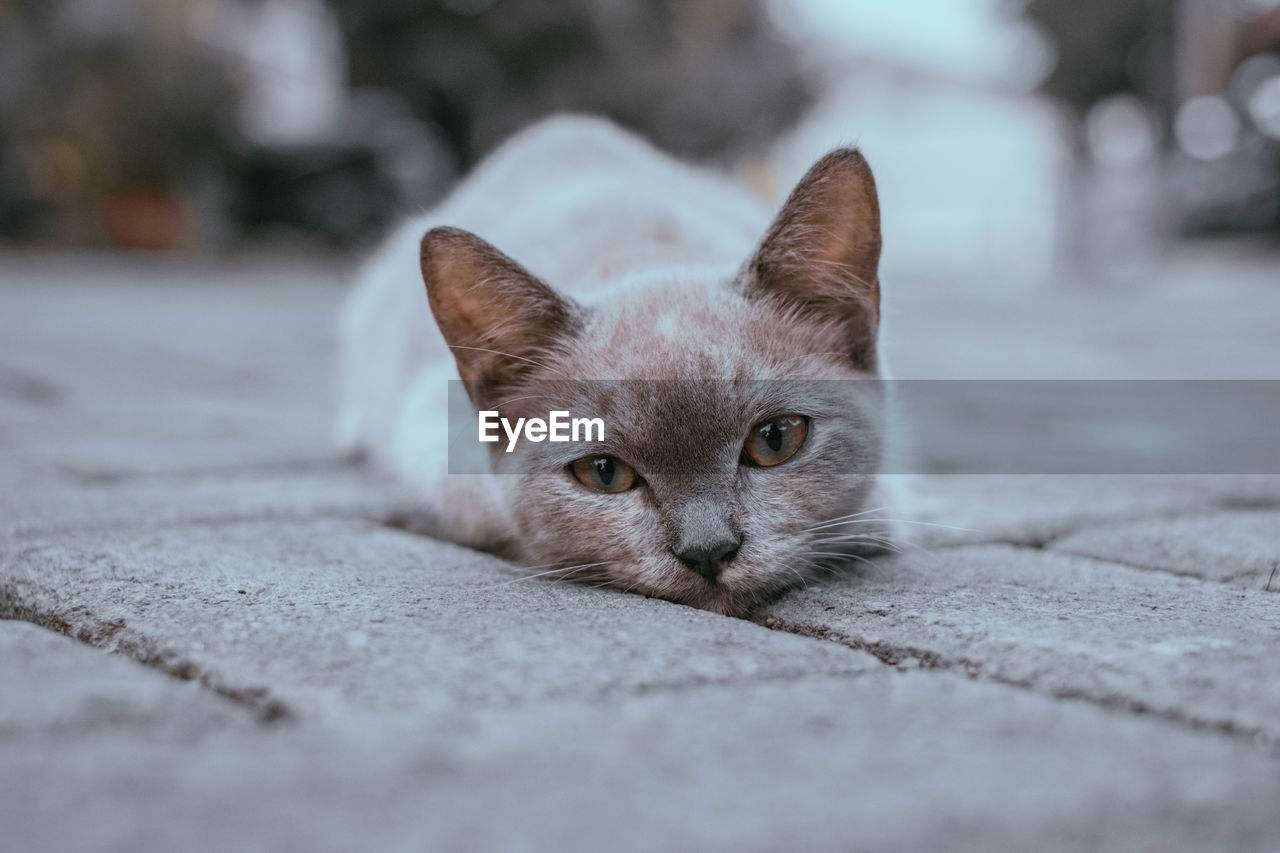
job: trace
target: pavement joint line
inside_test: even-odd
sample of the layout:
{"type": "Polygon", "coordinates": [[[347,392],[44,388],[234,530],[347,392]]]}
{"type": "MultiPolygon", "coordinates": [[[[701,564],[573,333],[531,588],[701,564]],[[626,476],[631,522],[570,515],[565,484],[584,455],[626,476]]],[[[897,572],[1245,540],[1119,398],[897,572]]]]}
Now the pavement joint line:
{"type": "Polygon", "coordinates": [[[1241,511],[1250,510],[1280,510],[1280,501],[1264,498],[1256,498],[1226,496],[1222,499],[1221,508],[1227,510],[1241,511]]]}
{"type": "MultiPolygon", "coordinates": [[[[1149,514],[1134,515],[1101,522],[1087,522],[1072,528],[1055,532],[1046,536],[1036,537],[1034,541],[1025,540],[981,541],[957,543],[947,543],[947,547],[987,544],[1005,544],[1021,548],[1044,550],[1051,548],[1055,542],[1088,531],[1104,530],[1115,527],[1123,527],[1150,521],[1175,520],[1181,518],[1193,518],[1216,512],[1245,511],[1280,509],[1280,502],[1245,502],[1238,504],[1231,503],[1229,498],[1221,498],[1197,508],[1181,508],[1164,512],[1157,511],[1149,514]]],[[[1188,491],[1194,491],[1193,487],[1178,487],[1188,491]]],[[[1145,568],[1136,566],[1130,568],[1145,568]]]]}
{"type": "MultiPolygon", "coordinates": [[[[743,675],[718,678],[693,678],[678,682],[644,684],[628,688],[611,688],[598,691],[592,696],[591,700],[602,700],[620,697],[631,697],[683,693],[691,690],[744,686],[762,684],[801,682],[809,679],[820,680],[850,680],[866,678],[890,670],[875,670],[850,671],[836,668],[818,668],[807,670],[798,670],[758,675],[743,675]]],[[[531,707],[551,702],[571,700],[578,698],[566,694],[530,701],[514,703],[505,707],[531,707]]]]}
{"type": "MultiPolygon", "coordinates": [[[[1240,586],[1236,579],[1254,574],[1252,570],[1245,570],[1218,578],[1209,578],[1189,572],[1135,563],[1113,557],[1101,558],[1093,554],[1082,551],[1060,548],[1055,548],[1053,552],[1092,561],[1122,566],[1138,571],[1158,573],[1208,583],[1218,584],[1234,587],[1240,586]]],[[[1271,592],[1265,585],[1260,591],[1271,592]]],[[[1273,568],[1272,577],[1276,572],[1273,568]]]]}
{"type": "MultiPolygon", "coordinates": [[[[66,600],[39,584],[29,584],[7,579],[0,573],[0,619],[26,622],[112,654],[117,654],[179,680],[194,681],[203,687],[250,710],[262,723],[297,722],[308,715],[274,694],[269,686],[241,686],[233,683],[220,673],[215,662],[207,663],[191,657],[189,653],[168,647],[146,633],[130,626],[124,617],[107,619],[86,606],[66,600]],[[40,607],[27,603],[22,591],[27,586],[53,594],[48,605],[40,607]]],[[[811,669],[796,669],[757,675],[738,675],[719,678],[695,677],[683,680],[603,689],[581,699],[600,700],[616,696],[639,696],[654,693],[672,693],[701,688],[803,680],[810,678],[850,678],[881,671],[875,668],[857,671],[837,666],[823,666],[811,669]]],[[[13,549],[9,555],[12,560],[21,560],[27,553],[42,547],[34,540],[13,549]]],[[[568,695],[537,700],[499,703],[491,707],[528,707],[544,701],[575,697],[568,695]]],[[[184,526],[212,526],[187,521],[184,526]]],[[[365,519],[372,527],[378,524],[377,519],[365,519]]],[[[185,523],[176,523],[168,527],[182,527],[185,523]]]]}
{"type": "Polygon", "coordinates": [[[311,511],[275,511],[269,509],[254,513],[211,514],[207,516],[188,517],[168,520],[153,520],[102,522],[67,523],[33,526],[26,530],[19,528],[8,533],[12,541],[31,543],[59,534],[104,532],[109,531],[138,531],[187,527],[217,527],[265,521],[291,523],[333,520],[364,521],[374,525],[383,525],[384,511],[371,509],[347,509],[336,508],[311,511]]]}
{"type": "Polygon", "coordinates": [[[215,477],[251,474],[285,474],[298,472],[349,471],[366,471],[371,474],[376,473],[373,469],[363,468],[342,457],[317,457],[282,459],[272,462],[253,462],[241,464],[216,465],[171,468],[155,471],[87,470],[60,463],[53,465],[58,471],[80,485],[161,482],[185,478],[215,477]]]}
{"type": "MultiPolygon", "coordinates": [[[[0,579],[0,618],[26,621],[85,643],[126,657],[182,680],[196,680],[203,686],[228,699],[252,709],[264,723],[296,719],[298,713],[264,687],[239,687],[225,683],[217,672],[180,653],[161,648],[153,639],[128,627],[123,620],[105,620],[78,606],[76,618],[91,624],[74,627],[62,612],[39,612],[20,603],[12,584],[0,579]]],[[[834,643],[869,654],[893,670],[904,661],[915,658],[921,669],[956,672],[972,679],[998,683],[1057,699],[1080,701],[1110,710],[1150,716],[1195,730],[1215,731],[1229,736],[1252,739],[1255,743],[1280,751],[1280,740],[1254,728],[1150,706],[1143,702],[1110,697],[1103,700],[1084,691],[1070,690],[1043,691],[1027,680],[990,675],[983,664],[960,657],[951,658],[924,648],[879,642],[866,643],[839,631],[799,625],[768,615],[746,620],[765,628],[834,643]]],[[[389,514],[400,510],[347,511],[273,514],[246,514],[150,523],[70,526],[77,531],[142,529],[231,525],[268,518],[299,523],[331,519],[362,520],[373,526],[386,526],[414,536],[427,536],[388,522],[389,514]]],[[[848,677],[862,673],[831,673],[820,670],[763,676],[697,680],[684,684],[659,684],[642,686],[619,692],[632,695],[726,684],[749,683],[833,675],[848,677]]],[[[1222,581],[1063,551],[1094,562],[1184,577],[1201,583],[1222,585],[1222,581]]],[[[973,547],[973,542],[957,542],[930,546],[931,552],[973,547]]],[[[1174,518],[1196,513],[1182,512],[1151,515],[1144,518],[1174,518]]],[[[1015,542],[1004,542],[1008,547],[1030,551],[1039,549],[1015,542]]],[[[1084,526],[1080,529],[1112,526],[1108,524],[1084,526]]],[[[1125,524],[1142,519],[1126,519],[1125,524]]]]}
{"type": "Polygon", "coordinates": [[[1250,740],[1256,746],[1274,753],[1280,758],[1280,739],[1260,729],[1242,726],[1227,720],[1207,719],[1170,709],[1155,708],[1141,701],[1115,698],[1099,698],[1084,690],[1041,690],[1029,679],[1015,679],[991,674],[983,664],[961,657],[949,657],[927,649],[881,642],[867,643],[838,630],[800,625],[772,616],[765,616],[755,621],[764,627],[814,639],[835,643],[869,653],[891,668],[911,658],[919,660],[919,669],[959,673],[972,680],[1000,684],[1058,700],[1078,701],[1106,710],[1159,719],[1195,731],[1206,731],[1244,740],[1250,740]]]}
{"type": "Polygon", "coordinates": [[[195,681],[205,688],[252,711],[260,722],[270,724],[291,721],[297,717],[296,712],[285,702],[271,695],[270,689],[265,687],[241,687],[226,683],[215,671],[180,653],[166,650],[144,634],[129,627],[125,619],[103,620],[87,608],[79,607],[78,619],[82,624],[75,627],[63,612],[41,612],[19,602],[11,584],[0,579],[0,619],[27,622],[69,637],[90,646],[123,656],[180,680],[195,681]]]}
{"type": "MultiPolygon", "coordinates": [[[[74,627],[62,614],[39,612],[15,602],[4,586],[0,586],[0,621],[21,621],[68,637],[91,647],[123,657],[182,681],[196,681],[200,686],[252,711],[262,724],[301,723],[307,715],[298,711],[282,700],[270,696],[269,688],[239,688],[228,684],[212,670],[187,657],[159,650],[159,645],[144,634],[130,629],[124,619],[105,621],[82,608],[80,618],[95,622],[95,626],[74,627]]],[[[638,685],[634,687],[601,689],[590,695],[550,695],[537,699],[475,706],[480,709],[509,710],[525,709],[568,701],[586,703],[608,699],[682,693],[694,690],[813,680],[853,680],[892,670],[871,669],[856,671],[835,667],[822,667],[813,669],[801,669],[757,675],[741,675],[718,678],[695,677],[682,681],[638,685]]]]}

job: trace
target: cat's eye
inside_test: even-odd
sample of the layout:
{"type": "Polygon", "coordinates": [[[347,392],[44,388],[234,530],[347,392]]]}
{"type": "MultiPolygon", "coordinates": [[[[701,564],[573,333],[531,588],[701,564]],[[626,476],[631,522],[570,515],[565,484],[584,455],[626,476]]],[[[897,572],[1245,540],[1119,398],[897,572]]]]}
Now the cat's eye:
{"type": "Polygon", "coordinates": [[[807,436],[809,424],[808,418],[797,414],[785,414],[761,422],[753,426],[743,447],[743,460],[762,467],[769,467],[778,465],[792,457],[802,446],[807,436]]]}
{"type": "Polygon", "coordinates": [[[582,457],[570,464],[570,469],[577,480],[590,489],[607,493],[619,493],[629,490],[639,484],[639,478],[632,467],[616,457],[607,455],[582,457]]]}

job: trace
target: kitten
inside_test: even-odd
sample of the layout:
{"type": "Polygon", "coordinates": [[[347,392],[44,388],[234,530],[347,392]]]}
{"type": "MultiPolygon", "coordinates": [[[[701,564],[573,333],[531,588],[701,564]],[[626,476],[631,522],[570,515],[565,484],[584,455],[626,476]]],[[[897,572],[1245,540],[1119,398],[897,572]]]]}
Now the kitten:
{"type": "Polygon", "coordinates": [[[524,131],[493,154],[435,212],[405,225],[368,264],[342,315],[339,439],[351,450],[364,450],[422,488],[440,535],[461,543],[500,552],[558,576],[605,584],[735,616],[889,543],[876,474],[883,436],[875,405],[878,383],[843,381],[878,377],[880,213],[872,172],[856,149],[836,149],[813,166],[772,221],[757,201],[725,180],[678,163],[603,120],[557,116],[524,131]],[[547,411],[544,396],[560,395],[560,405],[604,417],[607,441],[593,447],[526,443],[509,455],[502,443],[487,446],[484,474],[448,474],[446,419],[449,380],[461,377],[476,409],[497,409],[511,418],[547,411]]]}

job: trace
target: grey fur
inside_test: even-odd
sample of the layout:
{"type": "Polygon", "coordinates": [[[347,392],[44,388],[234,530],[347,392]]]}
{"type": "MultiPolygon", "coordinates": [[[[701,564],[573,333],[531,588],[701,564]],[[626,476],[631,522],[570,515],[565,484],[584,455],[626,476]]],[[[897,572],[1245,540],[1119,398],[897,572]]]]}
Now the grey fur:
{"type": "Polygon", "coordinates": [[[726,613],[740,613],[865,551],[869,538],[832,543],[831,528],[815,536],[807,528],[864,509],[879,459],[881,438],[872,394],[852,380],[874,377],[879,233],[871,175],[857,151],[841,150],[825,157],[799,185],[742,274],[711,287],[680,288],[680,282],[644,290],[632,301],[585,309],[568,300],[552,305],[547,286],[477,238],[467,239],[454,229],[434,229],[423,240],[424,275],[432,309],[456,354],[460,375],[480,389],[485,405],[499,405],[503,418],[539,417],[554,407],[605,418],[609,442],[595,450],[618,457],[639,471],[644,485],[619,495],[591,492],[566,472],[565,448],[529,443],[493,464],[519,494],[511,504],[520,555],[538,565],[600,564],[589,574],[593,580],[726,613]],[[790,411],[808,416],[813,424],[805,445],[791,460],[771,469],[741,464],[742,445],[754,423],[790,411]],[[720,573],[695,571],[681,555],[706,549],[737,552],[720,573]],[[657,340],[652,327],[660,314],[690,299],[681,316],[682,333],[657,340]],[[507,356],[475,353],[479,344],[507,356]]]}

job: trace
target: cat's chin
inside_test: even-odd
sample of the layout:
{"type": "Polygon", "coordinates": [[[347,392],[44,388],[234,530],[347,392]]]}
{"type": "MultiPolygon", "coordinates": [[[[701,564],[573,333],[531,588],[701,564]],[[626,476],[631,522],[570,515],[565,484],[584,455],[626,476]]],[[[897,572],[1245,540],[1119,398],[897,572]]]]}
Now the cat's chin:
{"type": "Polygon", "coordinates": [[[612,584],[615,588],[640,593],[652,597],[730,617],[747,618],[755,611],[777,600],[798,585],[798,581],[790,581],[780,578],[773,582],[762,583],[757,580],[726,583],[710,583],[699,577],[692,576],[685,581],[667,588],[641,588],[626,579],[619,579],[612,584]]]}

